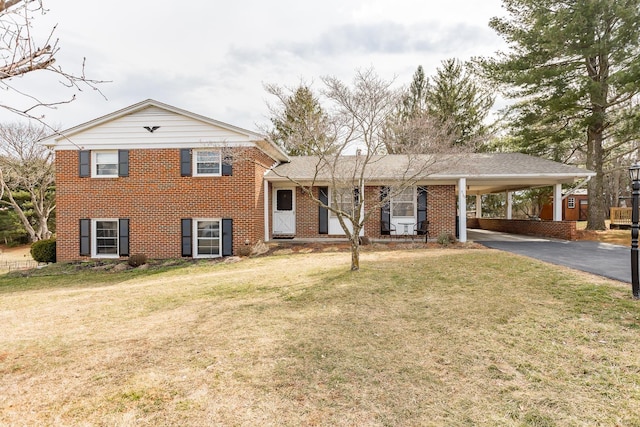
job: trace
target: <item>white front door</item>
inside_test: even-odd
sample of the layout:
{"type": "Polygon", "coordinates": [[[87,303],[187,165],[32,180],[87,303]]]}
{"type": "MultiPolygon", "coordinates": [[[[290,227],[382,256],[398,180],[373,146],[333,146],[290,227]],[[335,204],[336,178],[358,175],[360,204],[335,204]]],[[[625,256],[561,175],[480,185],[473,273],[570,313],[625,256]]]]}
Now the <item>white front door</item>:
{"type": "Polygon", "coordinates": [[[296,222],[295,207],[295,189],[291,188],[282,188],[278,189],[275,189],[273,197],[273,235],[295,235],[295,226],[296,222]]]}

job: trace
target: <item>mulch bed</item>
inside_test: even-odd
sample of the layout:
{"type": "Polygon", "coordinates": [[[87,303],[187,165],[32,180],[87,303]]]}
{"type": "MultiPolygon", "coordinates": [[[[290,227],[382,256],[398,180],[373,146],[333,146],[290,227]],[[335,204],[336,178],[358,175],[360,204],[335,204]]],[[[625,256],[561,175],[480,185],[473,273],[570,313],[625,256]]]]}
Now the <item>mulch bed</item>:
{"type": "MultiPolygon", "coordinates": [[[[349,252],[351,248],[349,243],[344,241],[330,242],[296,242],[281,241],[268,243],[269,250],[266,254],[281,255],[295,253],[343,252],[349,252]]],[[[472,242],[462,243],[457,242],[444,245],[433,242],[425,243],[421,241],[399,241],[390,240],[387,242],[376,242],[369,244],[360,245],[360,252],[370,252],[396,250],[421,249],[478,249],[485,248],[485,246],[472,242]]]]}

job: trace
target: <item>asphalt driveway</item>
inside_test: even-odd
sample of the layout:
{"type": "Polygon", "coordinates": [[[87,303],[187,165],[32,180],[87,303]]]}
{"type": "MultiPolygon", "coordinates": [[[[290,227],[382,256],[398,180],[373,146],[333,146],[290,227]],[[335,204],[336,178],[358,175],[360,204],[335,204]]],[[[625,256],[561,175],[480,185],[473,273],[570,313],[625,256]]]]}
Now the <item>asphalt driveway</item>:
{"type": "Polygon", "coordinates": [[[630,251],[629,247],[590,241],[568,241],[487,231],[487,230],[469,230],[468,231],[468,239],[488,247],[518,254],[555,264],[598,275],[627,283],[631,283],[630,251]]]}

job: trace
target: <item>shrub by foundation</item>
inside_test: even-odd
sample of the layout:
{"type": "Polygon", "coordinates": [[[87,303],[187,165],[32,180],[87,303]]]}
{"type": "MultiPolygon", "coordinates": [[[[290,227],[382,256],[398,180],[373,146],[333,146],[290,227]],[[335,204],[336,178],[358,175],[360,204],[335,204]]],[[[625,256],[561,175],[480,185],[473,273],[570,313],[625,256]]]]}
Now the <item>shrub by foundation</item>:
{"type": "Polygon", "coordinates": [[[56,239],[47,239],[38,241],[32,244],[30,251],[32,257],[36,262],[52,263],[56,262],[56,239]]]}
{"type": "Polygon", "coordinates": [[[135,254],[130,256],[128,260],[128,264],[132,267],[138,267],[147,263],[147,259],[146,255],[142,254],[135,254]]]}

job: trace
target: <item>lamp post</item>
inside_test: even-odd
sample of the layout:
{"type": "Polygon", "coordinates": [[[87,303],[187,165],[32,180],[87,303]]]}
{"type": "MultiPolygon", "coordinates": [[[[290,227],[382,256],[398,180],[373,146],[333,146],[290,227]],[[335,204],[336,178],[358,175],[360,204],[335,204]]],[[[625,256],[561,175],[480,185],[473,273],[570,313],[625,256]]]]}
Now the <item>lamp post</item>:
{"type": "Polygon", "coordinates": [[[639,208],[640,186],[640,164],[637,162],[630,166],[629,171],[630,178],[632,182],[632,212],[631,219],[632,223],[631,232],[631,274],[632,290],[634,299],[640,299],[640,288],[638,260],[638,248],[639,226],[639,208]]]}

